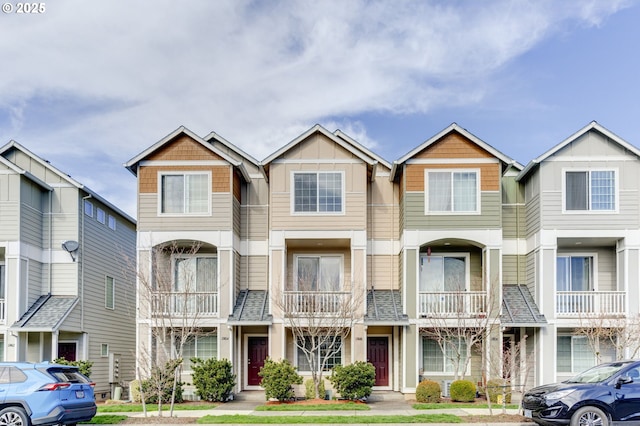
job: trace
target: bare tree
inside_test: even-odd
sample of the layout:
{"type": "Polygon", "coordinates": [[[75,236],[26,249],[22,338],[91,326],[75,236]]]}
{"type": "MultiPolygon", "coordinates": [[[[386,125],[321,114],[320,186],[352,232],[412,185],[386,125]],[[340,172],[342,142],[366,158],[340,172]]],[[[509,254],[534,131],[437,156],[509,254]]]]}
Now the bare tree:
{"type": "Polygon", "coordinates": [[[574,330],[574,334],[586,337],[588,343],[595,355],[597,363],[603,362],[602,357],[607,348],[611,349],[616,359],[630,358],[636,358],[640,353],[640,315],[637,314],[629,317],[619,316],[613,316],[607,313],[584,313],[579,316],[579,321],[580,325],[574,330]]]}
{"type": "Polygon", "coordinates": [[[148,258],[140,259],[136,269],[138,296],[138,322],[146,325],[151,336],[151,347],[144,344],[139,346],[137,355],[139,360],[140,372],[154,388],[149,391],[156,395],[158,400],[158,416],[162,417],[162,406],[164,393],[168,385],[172,383],[170,416],[172,416],[177,384],[180,380],[181,368],[185,347],[198,337],[204,334],[200,324],[203,313],[215,308],[216,281],[215,275],[211,273],[211,265],[206,265],[207,257],[196,257],[202,247],[196,242],[173,242],[152,248],[148,258]]]}
{"type": "Polygon", "coordinates": [[[325,396],[319,394],[319,387],[322,380],[323,373],[328,370],[332,359],[342,352],[345,340],[350,336],[354,325],[363,319],[364,294],[360,294],[352,288],[348,291],[341,291],[338,279],[325,281],[322,289],[316,289],[315,277],[312,273],[301,268],[298,272],[296,291],[275,291],[273,298],[273,306],[282,311],[286,326],[290,329],[296,346],[303,354],[310,369],[315,389],[316,398],[325,396]]]}

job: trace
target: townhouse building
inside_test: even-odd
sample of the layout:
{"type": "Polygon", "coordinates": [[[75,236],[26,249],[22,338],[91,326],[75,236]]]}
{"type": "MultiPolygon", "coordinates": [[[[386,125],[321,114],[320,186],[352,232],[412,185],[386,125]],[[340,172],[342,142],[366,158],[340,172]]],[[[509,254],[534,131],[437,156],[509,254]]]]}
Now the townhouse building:
{"type": "Polygon", "coordinates": [[[594,122],[525,166],[454,123],[391,164],[339,130],[332,132],[317,124],[260,162],[213,132],[202,138],[182,126],[124,164],[138,179],[138,312],[136,336],[139,367],[148,368],[153,360],[184,357],[183,380],[189,382],[191,356],[231,359],[237,378],[236,392],[260,389],[259,371],[267,358],[290,360],[304,377],[310,377],[312,366],[305,352],[315,342],[311,329],[325,323],[349,331],[316,348],[318,357],[331,352],[322,368],[328,372],[333,365],[369,360],[376,369],[376,389],[412,394],[422,378],[440,381],[445,395],[452,380],[463,377],[481,384],[494,377],[505,377],[515,390],[561,379],[595,362],[622,356],[611,348],[594,351],[579,331],[590,319],[624,319],[637,314],[639,266],[638,149],[594,122]]]}
{"type": "Polygon", "coordinates": [[[15,141],[11,141],[0,149],[0,360],[38,362],[64,358],[69,361],[86,360],[93,362],[91,379],[96,382],[95,392],[98,399],[111,398],[115,386],[134,379],[135,325],[135,268],[134,263],[136,232],[135,220],[93,191],[15,141]]]}

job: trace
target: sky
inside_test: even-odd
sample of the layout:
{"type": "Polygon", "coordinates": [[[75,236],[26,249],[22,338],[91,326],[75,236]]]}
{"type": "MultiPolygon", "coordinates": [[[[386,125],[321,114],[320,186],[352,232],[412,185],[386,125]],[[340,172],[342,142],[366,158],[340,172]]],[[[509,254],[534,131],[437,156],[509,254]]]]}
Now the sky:
{"type": "Polygon", "coordinates": [[[122,165],[182,125],[203,137],[214,131],[260,161],[317,123],[332,131],[338,128],[388,161],[395,161],[454,122],[485,142],[525,165],[594,120],[631,144],[640,146],[640,2],[627,0],[494,0],[407,1],[343,0],[192,0],[179,2],[164,0],[50,0],[39,3],[40,13],[18,13],[18,1],[2,0],[0,19],[0,146],[13,139],[136,218],[136,178],[122,165]]]}

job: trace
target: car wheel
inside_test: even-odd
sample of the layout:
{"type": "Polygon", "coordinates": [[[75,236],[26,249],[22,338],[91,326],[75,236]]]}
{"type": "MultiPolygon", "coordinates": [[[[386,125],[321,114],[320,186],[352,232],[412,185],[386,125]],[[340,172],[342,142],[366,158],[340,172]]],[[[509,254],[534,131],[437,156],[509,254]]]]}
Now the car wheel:
{"type": "Polygon", "coordinates": [[[575,412],[571,418],[570,426],[609,426],[609,419],[605,413],[600,409],[595,407],[587,406],[579,409],[575,412]]]}
{"type": "Polygon", "coordinates": [[[0,411],[0,426],[30,426],[29,418],[23,408],[17,407],[9,407],[0,411]]]}

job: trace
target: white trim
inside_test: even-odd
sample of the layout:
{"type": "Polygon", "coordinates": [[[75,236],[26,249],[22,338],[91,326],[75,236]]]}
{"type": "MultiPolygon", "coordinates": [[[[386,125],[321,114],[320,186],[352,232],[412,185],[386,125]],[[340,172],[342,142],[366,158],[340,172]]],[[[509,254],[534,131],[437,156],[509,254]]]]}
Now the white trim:
{"type": "MultiPolygon", "coordinates": [[[[346,214],[345,171],[337,170],[332,171],[328,170],[296,170],[290,172],[290,189],[289,193],[290,203],[290,214],[293,216],[342,216],[346,214]],[[341,178],[341,211],[307,211],[299,212],[295,211],[295,174],[315,174],[318,176],[322,174],[339,174],[341,178]]],[[[318,201],[317,208],[318,210],[321,204],[318,201]]]]}
{"type": "Polygon", "coordinates": [[[212,215],[212,175],[211,171],[177,171],[163,170],[157,172],[157,215],[160,217],[207,217],[212,215]],[[207,193],[207,212],[195,213],[162,213],[162,206],[163,196],[162,177],[166,175],[180,175],[184,176],[189,175],[206,175],[208,180],[207,193]]]}
{"type": "Polygon", "coordinates": [[[619,208],[620,192],[619,189],[619,169],[616,167],[609,168],[603,167],[592,168],[576,167],[564,167],[561,171],[561,191],[562,213],[569,215],[585,215],[619,214],[619,208]],[[595,171],[613,172],[614,176],[614,208],[611,210],[593,210],[591,206],[591,172],[595,171]],[[587,174],[587,181],[589,196],[587,200],[588,205],[586,210],[566,210],[566,196],[567,192],[566,181],[566,176],[568,172],[583,172],[587,174]]]}
{"type": "Polygon", "coordinates": [[[442,168],[444,169],[437,168],[433,169],[425,168],[423,177],[424,181],[424,214],[427,216],[438,216],[445,215],[449,216],[458,215],[477,215],[481,214],[481,192],[480,188],[481,174],[481,170],[476,168],[442,168]],[[476,177],[476,210],[468,211],[453,211],[455,198],[453,192],[453,173],[475,173],[476,177]],[[441,172],[446,172],[451,174],[451,187],[449,188],[452,194],[451,202],[452,201],[451,210],[443,211],[429,211],[429,173],[432,172],[436,173],[441,172]]]}

